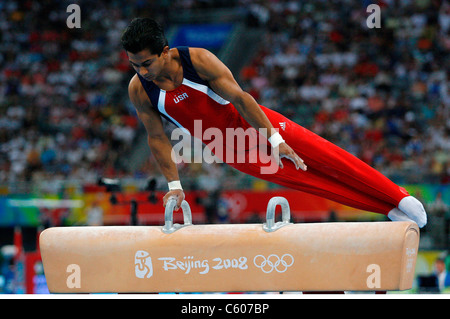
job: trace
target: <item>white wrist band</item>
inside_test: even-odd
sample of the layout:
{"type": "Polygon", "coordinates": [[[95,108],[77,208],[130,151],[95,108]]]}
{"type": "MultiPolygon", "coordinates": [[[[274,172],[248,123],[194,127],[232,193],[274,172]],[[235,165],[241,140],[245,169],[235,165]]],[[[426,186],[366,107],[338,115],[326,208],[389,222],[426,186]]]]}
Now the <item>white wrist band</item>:
{"type": "Polygon", "coordinates": [[[172,181],[168,183],[168,186],[170,191],[178,189],[182,190],[181,182],[178,180],[174,181],[172,181]]]}
{"type": "Polygon", "coordinates": [[[272,135],[268,140],[273,148],[277,147],[280,144],[285,142],[281,135],[277,132],[273,134],[272,135]]]}

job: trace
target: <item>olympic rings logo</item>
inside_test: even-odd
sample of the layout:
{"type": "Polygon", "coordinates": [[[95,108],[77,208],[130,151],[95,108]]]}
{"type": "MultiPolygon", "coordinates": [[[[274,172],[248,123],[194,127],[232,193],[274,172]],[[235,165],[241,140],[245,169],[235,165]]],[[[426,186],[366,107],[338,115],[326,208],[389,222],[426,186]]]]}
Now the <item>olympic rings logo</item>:
{"type": "Polygon", "coordinates": [[[255,266],[261,269],[265,273],[270,273],[275,270],[279,273],[284,273],[289,267],[293,265],[294,259],[292,255],[288,254],[284,254],[281,258],[278,255],[272,254],[267,257],[267,258],[262,255],[255,256],[253,261],[255,266]]]}

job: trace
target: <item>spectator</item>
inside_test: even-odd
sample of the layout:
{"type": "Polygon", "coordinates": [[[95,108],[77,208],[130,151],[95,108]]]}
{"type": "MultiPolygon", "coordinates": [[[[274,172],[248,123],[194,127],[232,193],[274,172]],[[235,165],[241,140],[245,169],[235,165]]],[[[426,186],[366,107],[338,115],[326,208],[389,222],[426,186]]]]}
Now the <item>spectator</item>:
{"type": "Polygon", "coordinates": [[[450,274],[447,270],[445,264],[445,260],[442,258],[438,258],[435,262],[435,269],[438,282],[438,284],[440,292],[443,292],[446,288],[450,287],[450,274]]]}

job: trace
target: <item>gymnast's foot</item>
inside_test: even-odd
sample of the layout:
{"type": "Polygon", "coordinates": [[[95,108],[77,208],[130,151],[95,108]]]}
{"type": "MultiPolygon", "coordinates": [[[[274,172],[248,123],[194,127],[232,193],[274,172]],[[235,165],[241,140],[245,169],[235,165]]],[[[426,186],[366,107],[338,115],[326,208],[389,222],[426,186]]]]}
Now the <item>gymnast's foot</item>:
{"type": "Polygon", "coordinates": [[[397,221],[401,221],[416,222],[413,220],[404,213],[397,208],[393,208],[387,215],[387,216],[390,220],[395,222],[397,221]]]}
{"type": "Polygon", "coordinates": [[[412,196],[407,196],[402,199],[399,203],[397,208],[395,208],[388,213],[389,218],[394,221],[412,221],[416,223],[422,229],[427,223],[427,215],[422,203],[412,196]]]}

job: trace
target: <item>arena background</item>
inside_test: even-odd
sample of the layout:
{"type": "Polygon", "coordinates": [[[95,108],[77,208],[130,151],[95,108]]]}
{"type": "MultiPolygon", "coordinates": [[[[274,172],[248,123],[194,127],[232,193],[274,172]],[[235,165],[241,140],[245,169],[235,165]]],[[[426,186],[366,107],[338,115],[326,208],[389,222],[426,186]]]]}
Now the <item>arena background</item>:
{"type": "MultiPolygon", "coordinates": [[[[436,280],[435,261],[443,257],[449,272],[450,219],[449,164],[450,98],[449,94],[450,4],[445,0],[324,1],[191,0],[165,1],[122,0],[106,1],[7,1],[0,4],[0,294],[48,293],[39,254],[37,239],[40,232],[47,227],[63,225],[160,225],[164,223],[162,201],[167,185],[148,149],[145,132],[138,120],[127,94],[128,82],[134,73],[120,44],[120,34],[133,17],[153,17],[164,25],[170,46],[185,45],[208,48],[229,66],[239,83],[262,104],[278,111],[364,160],[423,201],[429,215],[428,225],[422,231],[414,288],[405,293],[448,293],[450,287],[439,287],[436,280]],[[373,3],[381,7],[380,28],[369,28],[367,7],[373,3]],[[66,10],[70,4],[77,4],[81,10],[80,27],[71,28],[71,11],[66,10]],[[129,203],[134,200],[138,210],[133,211],[129,203]]],[[[222,164],[179,164],[180,175],[193,213],[194,223],[260,223],[264,219],[267,202],[273,195],[288,198],[294,222],[353,221],[384,220],[382,216],[353,209],[314,196],[292,191],[242,174],[222,164]]]]}

